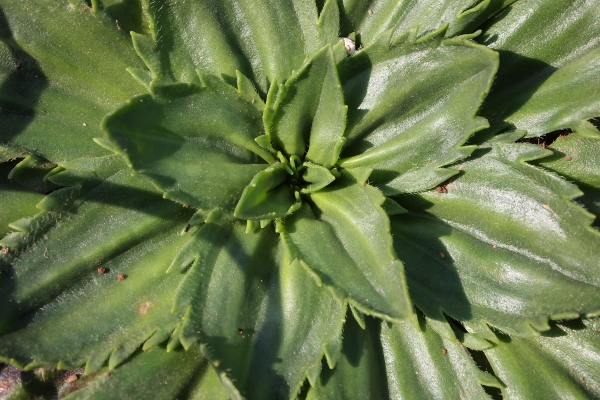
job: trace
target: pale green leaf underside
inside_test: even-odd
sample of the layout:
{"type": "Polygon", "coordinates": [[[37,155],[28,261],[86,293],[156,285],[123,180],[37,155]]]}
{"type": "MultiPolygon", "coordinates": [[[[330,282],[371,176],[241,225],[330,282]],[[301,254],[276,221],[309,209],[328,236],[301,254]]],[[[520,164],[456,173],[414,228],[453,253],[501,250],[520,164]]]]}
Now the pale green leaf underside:
{"type": "Polygon", "coordinates": [[[21,253],[10,269],[4,271],[1,283],[2,302],[12,302],[10,307],[3,306],[2,329],[5,333],[0,342],[0,351],[5,360],[10,359],[21,366],[58,365],[64,368],[74,368],[84,363],[88,372],[96,371],[108,360],[111,367],[120,364],[157,330],[173,330],[181,316],[171,313],[172,299],[180,278],[176,275],[164,275],[165,267],[184,241],[178,234],[191,213],[180,206],[162,198],[148,182],[130,177],[129,171],[125,170],[114,175],[84,195],[88,201],[76,208],[76,213],[63,215],[54,228],[21,253]],[[125,280],[118,280],[118,274],[124,274],[125,280]],[[98,271],[99,267],[106,268],[102,275],[98,271]]]}
{"type": "Polygon", "coordinates": [[[198,341],[202,343],[205,355],[223,376],[232,398],[293,398],[308,375],[313,379],[318,375],[324,353],[330,365],[334,365],[341,349],[341,331],[345,313],[345,304],[336,300],[323,288],[319,288],[299,263],[291,264],[276,233],[271,229],[262,229],[255,233],[245,233],[245,224],[223,219],[204,224],[191,239],[197,252],[195,260],[178,289],[175,308],[187,310],[180,333],[181,342],[187,347],[198,341]]]}
{"type": "Polygon", "coordinates": [[[528,339],[510,338],[506,336],[500,336],[497,346],[485,351],[486,355],[498,377],[506,384],[503,394],[505,399],[548,398],[573,399],[588,399],[600,397],[600,377],[598,373],[600,366],[600,320],[596,318],[588,320],[579,320],[553,325],[551,330],[536,338],[528,339]]]}
{"type": "Polygon", "coordinates": [[[492,377],[479,370],[462,345],[439,336],[425,318],[419,318],[419,328],[410,323],[387,324],[368,318],[366,322],[366,329],[362,330],[354,321],[349,320],[346,325],[342,356],[335,369],[324,371],[316,387],[309,390],[308,399],[388,399],[392,398],[413,399],[489,399],[480,384],[494,381],[492,377]]]}
{"type": "Polygon", "coordinates": [[[0,142],[23,146],[55,162],[62,162],[84,156],[97,156],[103,154],[103,150],[92,142],[92,137],[99,135],[97,129],[104,115],[122,102],[144,90],[124,72],[127,67],[140,67],[144,65],[137,56],[126,33],[118,29],[114,21],[103,12],[92,13],[82,1],[75,6],[64,0],[50,2],[35,0],[26,3],[2,0],[0,4],[3,18],[0,24],[0,39],[9,45],[0,44],[0,78],[2,85],[0,100],[3,110],[1,118],[3,133],[0,142]]]}
{"type": "Polygon", "coordinates": [[[480,42],[500,52],[500,67],[493,91],[488,96],[482,114],[490,119],[495,131],[502,129],[504,120],[518,129],[526,130],[528,136],[538,136],[555,130],[567,128],[578,128],[581,121],[600,115],[600,81],[598,73],[600,66],[600,1],[542,0],[517,1],[491,21],[491,25],[486,28],[480,42]]]}
{"type": "Polygon", "coordinates": [[[124,395],[131,400],[164,399],[186,398],[192,400],[212,399],[216,400],[229,398],[217,375],[206,360],[201,355],[199,349],[195,348],[186,351],[180,350],[168,352],[161,348],[155,348],[146,352],[136,353],[133,359],[116,370],[112,371],[107,375],[101,374],[96,376],[82,389],[66,397],[65,400],[115,400],[122,399],[124,395]]]}
{"type": "Polygon", "coordinates": [[[442,167],[467,156],[474,148],[467,146],[462,146],[472,133],[487,127],[487,121],[475,116],[484,95],[488,91],[497,67],[497,56],[486,48],[461,40],[447,40],[440,45],[438,40],[433,39],[415,45],[406,34],[395,43],[389,43],[384,39],[368,47],[340,67],[342,71],[344,93],[349,105],[348,140],[351,144],[344,149],[340,165],[346,168],[365,167],[374,169],[370,179],[386,194],[409,193],[429,189],[455,175],[458,171],[442,167]]]}
{"type": "MultiPolygon", "coordinates": [[[[566,137],[557,139],[552,145],[552,149],[555,153],[549,158],[540,160],[538,164],[546,168],[556,172],[570,180],[573,180],[584,193],[582,197],[577,198],[577,202],[583,204],[587,210],[597,216],[600,215],[600,135],[596,136],[587,135],[582,132],[573,133],[566,137]]],[[[597,217],[596,222],[596,227],[599,221],[597,217]]]]}
{"type": "Polygon", "coordinates": [[[318,192],[311,194],[300,210],[285,219],[282,223],[282,237],[292,256],[298,258],[315,276],[319,281],[332,288],[336,297],[348,297],[351,303],[362,311],[390,320],[400,320],[412,318],[412,310],[405,283],[402,264],[397,260],[393,251],[387,216],[381,207],[385,199],[379,191],[365,183],[369,170],[352,172],[345,170],[335,182],[318,192]]]}
{"type": "Polygon", "coordinates": [[[258,156],[271,160],[272,156],[253,140],[263,132],[259,111],[252,105],[239,99],[234,91],[228,94],[221,93],[210,88],[181,85],[166,86],[162,98],[154,98],[150,95],[138,96],[105,118],[103,126],[133,169],[150,178],[165,193],[165,197],[206,210],[218,207],[232,211],[244,190],[255,174],[268,166],[258,156]]]}
{"type": "Polygon", "coordinates": [[[392,217],[395,250],[405,263],[409,289],[416,305],[428,315],[438,315],[442,311],[463,322],[484,320],[506,332],[517,335],[535,335],[531,326],[539,330],[548,329],[547,318],[571,318],[583,313],[593,313],[600,310],[600,298],[597,250],[600,245],[600,234],[589,226],[592,219],[590,215],[569,201],[582,193],[576,187],[558,177],[526,164],[525,161],[546,156],[549,152],[531,144],[501,144],[489,149],[489,153],[467,162],[461,167],[464,175],[447,185],[447,193],[432,191],[410,198],[402,199],[401,203],[410,213],[392,217]]]}

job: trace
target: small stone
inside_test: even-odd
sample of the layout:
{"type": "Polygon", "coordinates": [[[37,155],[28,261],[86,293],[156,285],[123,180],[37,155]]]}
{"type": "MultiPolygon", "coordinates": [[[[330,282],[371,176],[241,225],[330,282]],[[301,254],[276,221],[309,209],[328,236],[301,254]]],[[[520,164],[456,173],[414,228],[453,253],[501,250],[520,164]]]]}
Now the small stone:
{"type": "Polygon", "coordinates": [[[82,125],[83,127],[87,127],[87,123],[86,125],[85,121],[82,125]]]}
{"type": "Polygon", "coordinates": [[[546,204],[545,205],[544,203],[543,208],[547,210],[551,210],[551,209],[550,205],[546,204]]]}
{"type": "Polygon", "coordinates": [[[372,9],[369,9],[368,12],[369,15],[373,15],[373,13],[372,9]]]}
{"type": "Polygon", "coordinates": [[[564,160],[567,161],[571,161],[572,159],[572,157],[568,155],[564,157],[564,160]]]}
{"type": "Polygon", "coordinates": [[[447,350],[446,349],[442,349],[442,354],[445,354],[443,355],[447,354],[447,350]]]}
{"type": "Polygon", "coordinates": [[[244,333],[243,329],[239,328],[237,330],[239,335],[243,335],[244,333]]]}
{"type": "Polygon", "coordinates": [[[101,275],[105,273],[106,272],[106,268],[105,267],[101,267],[97,269],[98,274],[101,275]]]}
{"type": "Polygon", "coordinates": [[[494,248],[492,249],[496,249],[497,247],[497,246],[495,243],[492,247],[494,248]]]}
{"type": "Polygon", "coordinates": [[[65,381],[68,383],[71,383],[76,381],[77,379],[78,381],[78,378],[76,374],[72,374],[74,375],[70,375],[65,381]]]}
{"type": "Polygon", "coordinates": [[[127,277],[123,274],[118,274],[118,280],[121,281],[125,279],[127,277]]]}
{"type": "Polygon", "coordinates": [[[184,204],[183,207],[183,208],[188,209],[189,207],[189,205],[188,204],[184,204]]]}
{"type": "Polygon", "coordinates": [[[580,381],[584,382],[583,381],[586,379],[582,376],[580,376],[580,381]]]}
{"type": "Polygon", "coordinates": [[[441,252],[439,253],[441,258],[443,259],[447,258],[446,257],[445,253],[441,252]]]}
{"type": "Polygon", "coordinates": [[[9,248],[7,247],[2,246],[1,253],[3,255],[5,255],[9,253],[9,248]]]}

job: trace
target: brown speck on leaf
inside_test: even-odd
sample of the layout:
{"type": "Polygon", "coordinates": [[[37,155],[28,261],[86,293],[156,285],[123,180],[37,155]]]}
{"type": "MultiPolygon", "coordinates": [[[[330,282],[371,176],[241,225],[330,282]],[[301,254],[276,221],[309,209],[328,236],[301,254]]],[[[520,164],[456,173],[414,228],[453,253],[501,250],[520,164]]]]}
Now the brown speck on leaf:
{"type": "Polygon", "coordinates": [[[118,280],[121,281],[125,279],[127,277],[123,274],[118,274],[118,280]]]}
{"type": "Polygon", "coordinates": [[[99,267],[97,270],[98,274],[101,275],[105,273],[106,272],[106,268],[104,267],[99,267]]]}
{"type": "Polygon", "coordinates": [[[5,247],[3,245],[1,251],[2,255],[5,255],[9,253],[9,247],[5,247]]]}
{"type": "Polygon", "coordinates": [[[551,210],[551,209],[550,205],[546,204],[545,205],[544,203],[543,208],[547,210],[551,210]]]}
{"type": "Polygon", "coordinates": [[[442,252],[439,253],[441,258],[444,259],[446,258],[446,254],[442,252]]]}
{"type": "Polygon", "coordinates": [[[492,249],[496,249],[497,247],[497,246],[495,243],[492,247],[494,248],[492,249]]]}
{"type": "Polygon", "coordinates": [[[183,208],[188,209],[189,207],[189,205],[188,204],[184,204],[183,207],[183,208]]]}
{"type": "Polygon", "coordinates": [[[152,304],[150,301],[146,301],[146,302],[141,303],[139,309],[139,314],[141,315],[145,315],[152,304]]]}
{"type": "Polygon", "coordinates": [[[582,376],[580,376],[580,381],[584,382],[583,381],[586,379],[582,376]]]}
{"type": "Polygon", "coordinates": [[[444,349],[442,349],[442,354],[445,354],[443,355],[447,354],[447,351],[444,347],[444,349]]]}
{"type": "Polygon", "coordinates": [[[436,192],[446,194],[448,191],[446,186],[444,185],[437,185],[435,189],[436,192]]]}
{"type": "Polygon", "coordinates": [[[74,374],[67,377],[65,381],[68,383],[76,382],[74,381],[78,380],[78,378],[76,374],[74,374]]]}
{"type": "Polygon", "coordinates": [[[187,233],[191,227],[190,223],[189,225],[188,223],[184,231],[186,233],[187,233]]]}
{"type": "Polygon", "coordinates": [[[243,335],[244,333],[243,329],[239,328],[237,330],[239,335],[243,335]]]}
{"type": "Polygon", "coordinates": [[[572,157],[568,155],[564,157],[564,160],[567,161],[571,161],[572,159],[572,157]]]}

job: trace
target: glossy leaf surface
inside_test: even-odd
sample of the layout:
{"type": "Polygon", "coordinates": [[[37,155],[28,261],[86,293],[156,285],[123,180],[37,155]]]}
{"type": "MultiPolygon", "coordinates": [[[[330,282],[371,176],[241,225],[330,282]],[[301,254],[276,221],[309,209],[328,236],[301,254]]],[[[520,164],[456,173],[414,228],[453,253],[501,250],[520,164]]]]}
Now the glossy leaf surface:
{"type": "Polygon", "coordinates": [[[310,195],[310,202],[303,205],[302,209],[283,221],[282,237],[293,258],[297,258],[327,286],[332,287],[336,297],[348,297],[353,305],[365,312],[390,320],[400,320],[410,318],[412,313],[406,291],[402,265],[393,252],[387,217],[381,206],[384,201],[384,196],[374,188],[366,185],[368,170],[347,170],[342,172],[342,177],[324,189],[310,195]]]}
{"type": "Polygon", "coordinates": [[[582,194],[575,186],[555,176],[529,165],[525,161],[546,156],[549,152],[536,146],[524,144],[495,144],[483,155],[460,166],[464,175],[446,186],[446,192],[430,191],[401,204],[412,212],[392,217],[395,249],[406,265],[406,274],[415,304],[429,315],[439,315],[440,310],[457,319],[465,321],[482,319],[505,332],[518,335],[535,334],[530,325],[539,330],[548,329],[547,317],[562,318],[597,312],[600,307],[599,279],[596,270],[595,250],[600,243],[600,234],[589,226],[591,216],[568,200],[582,194]],[[510,173],[510,183],[503,178],[510,173]]]}
{"type": "Polygon", "coordinates": [[[538,136],[562,128],[577,128],[582,121],[600,115],[600,101],[598,95],[600,84],[598,72],[600,68],[600,17],[598,12],[600,2],[560,0],[555,1],[532,0],[517,2],[498,15],[485,30],[480,42],[499,51],[501,65],[495,82],[496,88],[487,100],[482,114],[489,117],[496,131],[502,129],[504,121],[518,129],[526,130],[529,136],[538,136]]]}
{"type": "Polygon", "coordinates": [[[445,165],[466,157],[474,148],[462,145],[472,133],[487,127],[487,121],[475,115],[483,96],[488,91],[497,66],[496,55],[485,48],[460,40],[452,40],[439,44],[439,32],[436,38],[420,43],[413,43],[407,34],[395,42],[388,42],[384,35],[377,43],[366,48],[342,66],[342,78],[345,96],[349,103],[348,140],[351,144],[343,150],[341,164],[344,168],[367,167],[374,170],[370,178],[385,194],[410,193],[431,188],[456,174],[456,170],[444,169],[445,165]]]}

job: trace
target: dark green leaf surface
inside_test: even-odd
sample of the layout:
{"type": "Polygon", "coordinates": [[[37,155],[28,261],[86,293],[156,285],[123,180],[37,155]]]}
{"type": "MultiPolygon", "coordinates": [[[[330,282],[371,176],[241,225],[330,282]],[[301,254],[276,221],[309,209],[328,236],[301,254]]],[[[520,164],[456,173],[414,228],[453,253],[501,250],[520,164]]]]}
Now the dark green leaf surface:
{"type": "Polygon", "coordinates": [[[366,329],[362,330],[354,321],[347,321],[342,356],[335,369],[324,371],[316,387],[310,390],[308,399],[384,399],[391,398],[414,399],[456,399],[460,398],[481,399],[488,398],[480,384],[484,382],[489,384],[494,381],[492,377],[478,370],[474,362],[461,344],[450,341],[438,335],[424,318],[419,318],[418,328],[410,323],[387,324],[368,318],[366,322],[366,329]]]}
{"type": "Polygon", "coordinates": [[[530,339],[520,339],[501,336],[497,346],[485,352],[500,379],[508,384],[503,393],[505,399],[549,398],[572,399],[590,399],[600,397],[600,376],[598,372],[600,365],[600,319],[580,320],[553,325],[552,329],[539,337],[530,339]]]}
{"type": "Polygon", "coordinates": [[[342,154],[341,166],[346,168],[365,167],[374,169],[371,179],[385,194],[410,193],[431,188],[453,176],[458,171],[442,167],[467,156],[474,149],[469,146],[462,146],[472,133],[487,127],[487,121],[475,115],[484,95],[488,91],[497,67],[497,57],[492,51],[464,40],[447,40],[439,45],[441,31],[434,38],[415,45],[407,34],[391,44],[384,38],[348,60],[341,68],[344,93],[349,105],[349,116],[347,136],[351,145],[345,148],[342,154]]]}
{"type": "MultiPolygon", "coordinates": [[[[546,168],[556,172],[570,180],[573,180],[584,193],[582,197],[577,198],[577,202],[582,204],[592,213],[597,216],[600,215],[600,135],[592,129],[591,134],[583,131],[573,133],[566,137],[558,138],[552,145],[552,150],[556,152],[549,158],[540,160],[538,164],[546,168]]],[[[598,224],[598,218],[595,223],[598,224]]]]}
{"type": "Polygon", "coordinates": [[[581,121],[600,115],[600,74],[600,12],[600,1],[570,0],[530,0],[517,2],[493,19],[490,26],[486,27],[481,42],[500,52],[500,66],[494,89],[486,101],[482,114],[489,118],[496,132],[503,127],[502,120],[519,129],[526,130],[528,136],[538,136],[558,129],[579,127],[581,121]]]}
{"type": "Polygon", "coordinates": [[[136,353],[132,360],[115,370],[107,374],[100,373],[87,383],[84,388],[67,396],[64,400],[127,400],[170,399],[183,398],[195,400],[210,399],[227,399],[228,397],[217,376],[207,361],[202,356],[196,347],[187,351],[180,350],[168,352],[160,348],[155,348],[146,352],[136,353]]]}
{"type": "Polygon", "coordinates": [[[447,193],[432,191],[400,201],[411,213],[391,217],[395,249],[405,263],[408,283],[414,303],[428,315],[437,316],[442,311],[461,321],[485,321],[512,335],[535,335],[531,326],[539,330],[548,329],[547,317],[561,318],[574,317],[581,313],[597,313],[600,309],[600,284],[596,252],[600,245],[600,234],[589,226],[592,217],[569,200],[582,194],[575,186],[554,175],[528,165],[526,161],[547,156],[549,152],[537,146],[525,144],[494,144],[486,154],[461,166],[464,175],[446,186],[447,193]]]}
{"type": "Polygon", "coordinates": [[[128,35],[118,29],[114,21],[103,12],[92,13],[83,2],[72,2],[61,0],[50,2],[39,0],[24,2],[4,0],[0,2],[0,39],[6,43],[0,45],[0,81],[0,100],[3,135],[0,142],[23,146],[53,161],[65,161],[84,156],[95,156],[103,154],[103,150],[92,142],[103,116],[120,103],[140,92],[140,86],[124,72],[127,67],[135,67],[144,65],[136,55],[128,35]]]}
{"type": "Polygon", "coordinates": [[[10,308],[3,305],[2,329],[5,333],[0,344],[2,357],[22,366],[51,365],[73,368],[87,362],[86,370],[90,372],[97,370],[109,359],[109,367],[113,368],[122,362],[159,328],[172,330],[181,317],[170,312],[172,297],[180,279],[177,275],[166,276],[163,271],[184,239],[177,234],[191,214],[179,205],[164,199],[143,180],[132,178],[128,171],[122,171],[109,178],[86,195],[87,202],[77,208],[76,214],[67,214],[60,219],[54,228],[21,253],[11,268],[3,272],[2,282],[3,303],[10,302],[10,308]],[[100,267],[107,268],[102,275],[97,271],[100,267]],[[123,274],[125,279],[118,280],[118,274],[123,274]],[[32,313],[18,321],[25,313],[32,313]]]}
{"type": "Polygon", "coordinates": [[[328,46],[319,51],[300,71],[295,74],[283,85],[279,87],[273,109],[266,111],[265,127],[273,145],[287,156],[295,155],[302,158],[305,154],[307,160],[330,169],[336,163],[344,142],[342,138],[344,132],[347,108],[344,104],[344,99],[336,68],[332,48],[328,46]]]}
{"type": "Polygon", "coordinates": [[[348,297],[351,303],[360,310],[390,320],[396,321],[412,318],[412,311],[405,284],[402,264],[397,259],[393,251],[387,216],[381,207],[385,199],[381,192],[365,184],[370,170],[342,170],[342,177],[322,190],[310,195],[310,202],[305,203],[299,211],[286,218],[282,223],[282,237],[291,254],[303,263],[308,270],[315,274],[315,278],[331,287],[336,297],[348,297]]]}
{"type": "Polygon", "coordinates": [[[326,44],[337,40],[338,23],[336,2],[329,0],[320,19],[314,2],[299,0],[276,2],[265,0],[240,0],[172,1],[166,0],[152,1],[144,0],[151,36],[135,36],[136,48],[156,78],[155,83],[176,82],[194,82],[198,80],[194,72],[196,68],[219,76],[231,83],[235,82],[236,71],[240,71],[254,82],[262,93],[266,93],[270,83],[276,80],[281,82],[286,80],[295,68],[300,67],[304,60],[326,44]]]}
{"type": "Polygon", "coordinates": [[[199,340],[204,346],[204,353],[219,372],[231,398],[293,398],[307,376],[314,380],[320,371],[321,361],[325,353],[330,365],[334,365],[341,349],[341,330],[345,313],[345,304],[336,300],[324,289],[318,287],[299,263],[290,264],[290,260],[273,229],[263,229],[255,233],[245,233],[245,228],[240,223],[209,216],[209,221],[192,238],[197,253],[195,261],[186,275],[178,290],[175,309],[187,308],[180,334],[181,341],[186,348],[199,340]]]}
{"type": "Polygon", "coordinates": [[[154,98],[149,95],[136,97],[105,118],[103,126],[133,169],[150,178],[165,193],[165,197],[206,210],[219,207],[232,211],[244,190],[255,174],[267,167],[259,157],[269,160],[274,158],[253,140],[262,133],[261,116],[253,105],[239,99],[233,88],[229,94],[224,94],[209,88],[201,88],[181,84],[167,87],[162,98],[154,98]]]}

